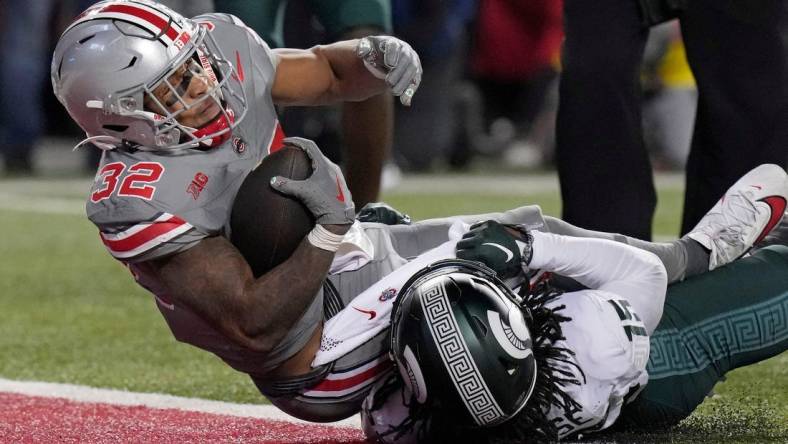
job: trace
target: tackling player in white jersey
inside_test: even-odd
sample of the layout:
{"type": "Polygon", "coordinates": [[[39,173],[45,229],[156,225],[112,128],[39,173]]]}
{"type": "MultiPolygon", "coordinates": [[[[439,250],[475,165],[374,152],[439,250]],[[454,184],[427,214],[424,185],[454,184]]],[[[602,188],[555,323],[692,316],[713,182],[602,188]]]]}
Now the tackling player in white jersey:
{"type": "Polygon", "coordinates": [[[658,259],[645,244],[642,249],[602,239],[561,236],[537,231],[508,231],[493,221],[477,224],[456,243],[457,257],[486,262],[495,272],[464,261],[441,261],[417,272],[402,288],[392,314],[391,348],[400,374],[379,382],[364,404],[363,424],[367,437],[384,442],[548,442],[607,429],[614,425],[641,430],[671,426],[689,415],[716,383],[730,370],[767,359],[788,349],[788,238],[747,258],[730,263],[746,251],[733,245],[763,240],[783,216],[788,188],[785,172],[775,165],[762,165],[740,179],[688,237],[703,241],[713,226],[738,226],[726,236],[715,236],[708,272],[667,287],[668,276],[675,276],[675,262],[658,259]],[[515,277],[520,263],[526,271],[533,269],[572,278],[582,285],[559,289],[552,278],[543,279],[536,286],[509,280],[505,283],[498,277],[515,277]]]}

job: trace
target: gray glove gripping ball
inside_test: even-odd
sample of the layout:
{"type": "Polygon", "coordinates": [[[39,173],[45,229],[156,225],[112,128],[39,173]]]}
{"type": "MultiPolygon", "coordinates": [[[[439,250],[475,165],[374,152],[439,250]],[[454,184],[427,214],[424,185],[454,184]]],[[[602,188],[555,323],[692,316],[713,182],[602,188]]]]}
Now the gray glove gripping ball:
{"type": "Polygon", "coordinates": [[[294,180],[280,176],[276,176],[271,179],[271,187],[284,194],[292,196],[304,203],[304,204],[314,216],[317,224],[326,225],[343,225],[352,224],[355,219],[355,209],[351,194],[339,167],[324,156],[315,143],[309,140],[301,138],[286,138],[282,143],[299,148],[306,152],[312,163],[312,174],[304,180],[294,180]]]}

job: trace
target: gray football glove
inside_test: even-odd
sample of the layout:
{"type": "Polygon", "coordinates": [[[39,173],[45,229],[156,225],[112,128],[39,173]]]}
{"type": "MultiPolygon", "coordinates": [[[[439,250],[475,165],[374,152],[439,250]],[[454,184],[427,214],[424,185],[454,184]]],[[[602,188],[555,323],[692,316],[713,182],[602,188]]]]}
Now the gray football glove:
{"type": "Polygon", "coordinates": [[[271,187],[284,194],[292,196],[302,201],[309,210],[315,216],[317,224],[326,225],[346,225],[354,223],[355,211],[353,200],[342,173],[339,167],[324,156],[315,143],[306,139],[293,137],[282,140],[284,144],[302,149],[311,160],[312,172],[310,176],[303,180],[294,180],[280,176],[276,176],[271,179],[271,187]]]}
{"type": "Polygon", "coordinates": [[[406,106],[410,106],[412,98],[419,86],[422,74],[422,66],[418,55],[408,43],[391,36],[371,36],[360,39],[356,49],[358,57],[363,59],[364,64],[371,73],[377,77],[385,80],[394,95],[399,97],[402,104],[406,106]]]}
{"type": "Polygon", "coordinates": [[[388,225],[411,225],[411,219],[409,215],[400,212],[387,204],[380,202],[372,202],[367,204],[361,209],[356,217],[360,222],[369,222],[380,223],[388,225]]]}
{"type": "Polygon", "coordinates": [[[493,270],[503,279],[513,277],[527,269],[532,255],[532,239],[525,229],[520,227],[510,227],[519,230],[522,236],[516,237],[509,232],[505,226],[493,220],[475,223],[456,245],[457,258],[481,262],[493,270]]]}

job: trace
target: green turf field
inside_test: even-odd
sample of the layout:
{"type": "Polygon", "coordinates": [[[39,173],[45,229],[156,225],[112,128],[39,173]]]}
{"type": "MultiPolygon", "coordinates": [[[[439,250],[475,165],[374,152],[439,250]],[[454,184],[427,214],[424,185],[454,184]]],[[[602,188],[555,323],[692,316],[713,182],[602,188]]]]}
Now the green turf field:
{"type": "MultiPolygon", "coordinates": [[[[0,306],[0,378],[58,382],[249,403],[264,402],[250,381],[207,353],[174,342],[150,295],[136,285],[127,270],[107,254],[93,226],[81,215],[82,194],[88,186],[81,181],[33,182],[0,181],[0,306]]],[[[617,442],[788,442],[788,353],[777,358],[730,374],[727,382],[717,385],[716,394],[691,417],[670,433],[646,436],[612,436],[617,442]]],[[[560,215],[560,204],[556,192],[543,190],[534,194],[437,194],[401,192],[389,192],[384,199],[418,219],[452,214],[495,211],[527,203],[540,203],[547,214],[560,215]]],[[[654,233],[666,237],[675,236],[678,226],[681,190],[675,187],[662,189],[654,233]]]]}

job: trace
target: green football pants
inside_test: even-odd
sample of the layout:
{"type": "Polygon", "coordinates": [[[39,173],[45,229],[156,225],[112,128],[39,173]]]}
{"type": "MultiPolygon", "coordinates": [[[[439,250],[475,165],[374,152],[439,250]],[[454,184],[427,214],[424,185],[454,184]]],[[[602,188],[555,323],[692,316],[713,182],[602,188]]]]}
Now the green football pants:
{"type": "Polygon", "coordinates": [[[632,403],[625,406],[615,428],[653,429],[673,425],[691,414],[720,379],[729,371],[768,359],[788,349],[788,247],[780,245],[761,249],[751,256],[710,272],[699,275],[669,287],[663,317],[651,338],[650,355],[648,365],[649,383],[632,403]]]}

